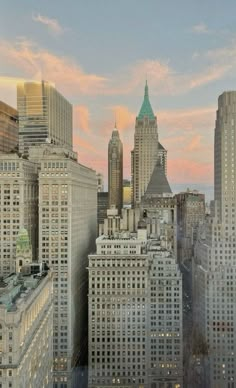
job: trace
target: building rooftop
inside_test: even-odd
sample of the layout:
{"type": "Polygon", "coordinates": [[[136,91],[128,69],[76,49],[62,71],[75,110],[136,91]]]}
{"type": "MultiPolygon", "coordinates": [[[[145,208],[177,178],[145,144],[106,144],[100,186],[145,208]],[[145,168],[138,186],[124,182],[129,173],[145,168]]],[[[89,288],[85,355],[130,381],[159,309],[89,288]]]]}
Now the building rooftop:
{"type": "Polygon", "coordinates": [[[22,268],[23,272],[17,274],[13,273],[6,277],[0,279],[0,308],[2,304],[8,311],[16,311],[18,305],[22,300],[26,301],[28,297],[32,294],[33,290],[37,288],[40,283],[41,283],[42,279],[46,277],[48,272],[48,268],[42,271],[42,266],[38,263],[32,263],[22,268]]]}

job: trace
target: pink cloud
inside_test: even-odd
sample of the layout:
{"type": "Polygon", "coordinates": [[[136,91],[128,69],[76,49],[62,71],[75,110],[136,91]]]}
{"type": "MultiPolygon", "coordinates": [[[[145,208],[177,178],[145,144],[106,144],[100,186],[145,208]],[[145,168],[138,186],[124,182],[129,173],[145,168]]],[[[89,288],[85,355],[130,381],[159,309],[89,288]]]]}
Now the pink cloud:
{"type": "Polygon", "coordinates": [[[90,132],[89,121],[89,110],[87,106],[83,105],[75,105],[73,108],[73,124],[74,130],[78,129],[88,133],[90,132]]]}
{"type": "Polygon", "coordinates": [[[94,74],[87,74],[73,59],[55,55],[44,49],[38,47],[28,40],[20,40],[14,45],[4,41],[0,41],[0,54],[4,62],[14,67],[23,73],[23,78],[28,78],[38,80],[45,79],[55,83],[66,93],[79,95],[79,93],[90,94],[92,89],[93,94],[99,93],[103,90],[106,80],[105,78],[94,74]]]}

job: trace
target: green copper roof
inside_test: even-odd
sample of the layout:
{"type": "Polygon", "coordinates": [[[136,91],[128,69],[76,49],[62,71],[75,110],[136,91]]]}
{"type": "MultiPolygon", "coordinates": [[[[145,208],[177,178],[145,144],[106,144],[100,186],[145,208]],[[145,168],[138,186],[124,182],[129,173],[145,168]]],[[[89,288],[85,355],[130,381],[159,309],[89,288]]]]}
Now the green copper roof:
{"type": "Polygon", "coordinates": [[[149,100],[148,87],[147,81],[146,81],[144,97],[143,103],[140,110],[138,117],[138,119],[141,119],[145,117],[143,116],[148,116],[150,120],[151,119],[155,119],[155,117],[149,100]]]}
{"type": "Polygon", "coordinates": [[[16,241],[16,249],[17,251],[23,249],[30,249],[30,242],[28,232],[25,228],[21,228],[19,232],[16,241]]]}

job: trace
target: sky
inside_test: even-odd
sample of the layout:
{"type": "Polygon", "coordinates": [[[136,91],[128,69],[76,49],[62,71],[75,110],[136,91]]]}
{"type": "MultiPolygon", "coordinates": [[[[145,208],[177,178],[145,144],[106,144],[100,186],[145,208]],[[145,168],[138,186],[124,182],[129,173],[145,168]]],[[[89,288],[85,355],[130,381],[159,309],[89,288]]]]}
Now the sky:
{"type": "Polygon", "coordinates": [[[219,1],[215,0],[117,0],[41,0],[37,2],[33,0],[1,0],[0,29],[0,100],[16,107],[16,85],[19,80],[47,80],[55,83],[56,87],[73,105],[74,129],[74,146],[80,162],[104,174],[107,180],[107,146],[116,120],[124,148],[124,178],[130,178],[130,152],[133,147],[135,122],[143,100],[145,80],[148,79],[150,102],[157,117],[159,136],[159,140],[168,151],[168,177],[171,184],[196,184],[213,186],[213,152],[215,119],[218,97],[224,90],[236,90],[236,0],[219,1]]]}

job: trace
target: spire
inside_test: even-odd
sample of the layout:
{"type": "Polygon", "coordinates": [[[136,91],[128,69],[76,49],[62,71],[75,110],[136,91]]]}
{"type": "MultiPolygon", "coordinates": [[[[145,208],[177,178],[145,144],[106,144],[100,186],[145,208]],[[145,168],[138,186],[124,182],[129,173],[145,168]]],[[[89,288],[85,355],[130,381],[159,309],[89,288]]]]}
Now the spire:
{"type": "Polygon", "coordinates": [[[140,110],[138,117],[138,119],[142,119],[144,116],[148,116],[150,120],[151,119],[155,119],[155,117],[149,100],[148,84],[146,79],[146,81],[144,93],[144,98],[143,103],[140,110]]]}
{"type": "Polygon", "coordinates": [[[161,166],[160,162],[157,162],[155,166],[151,177],[145,193],[144,196],[157,195],[161,195],[165,193],[170,193],[172,192],[162,166],[161,166]]]}

